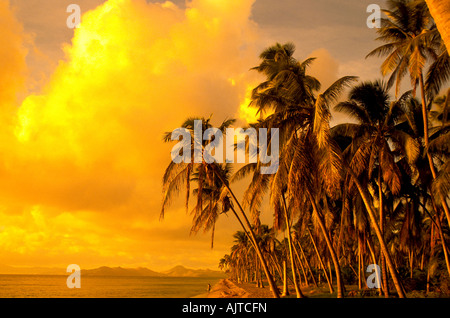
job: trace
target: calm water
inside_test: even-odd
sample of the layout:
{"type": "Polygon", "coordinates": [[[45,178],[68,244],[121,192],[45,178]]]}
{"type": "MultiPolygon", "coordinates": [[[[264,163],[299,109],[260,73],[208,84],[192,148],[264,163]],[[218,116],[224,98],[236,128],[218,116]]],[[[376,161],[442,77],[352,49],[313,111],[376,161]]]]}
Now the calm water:
{"type": "Polygon", "coordinates": [[[69,289],[66,284],[67,276],[39,275],[0,275],[0,298],[53,298],[58,297],[70,298],[74,297],[85,298],[186,298],[205,293],[208,282],[212,286],[220,280],[220,278],[188,278],[164,277],[81,277],[81,289],[69,289]]]}

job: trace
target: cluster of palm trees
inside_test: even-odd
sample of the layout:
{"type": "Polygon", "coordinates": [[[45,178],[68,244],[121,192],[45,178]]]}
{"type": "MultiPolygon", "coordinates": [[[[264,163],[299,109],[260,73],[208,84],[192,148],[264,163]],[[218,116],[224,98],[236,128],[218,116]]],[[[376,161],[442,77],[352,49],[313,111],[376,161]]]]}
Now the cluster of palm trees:
{"type": "MultiPolygon", "coordinates": [[[[406,268],[412,278],[415,269],[426,271],[429,281],[440,267],[440,279],[447,279],[450,275],[448,239],[450,224],[448,201],[450,190],[450,137],[449,106],[450,90],[438,97],[450,75],[450,57],[424,1],[392,0],[384,12],[387,18],[382,19],[378,39],[385,43],[367,55],[387,57],[381,67],[382,75],[390,75],[387,81],[358,82],[355,76],[342,77],[326,89],[322,89],[319,80],[307,74],[308,67],[314,62],[314,57],[301,62],[294,58],[295,46],[290,43],[268,47],[260,56],[261,64],[252,69],[265,76],[265,81],[253,89],[251,105],[258,108],[260,119],[250,126],[256,128],[279,128],[280,159],[278,171],[273,175],[259,174],[262,162],[248,163],[232,175],[230,164],[208,163],[170,163],[164,174],[162,216],[175,194],[186,192],[186,210],[192,193],[196,198],[196,206],[192,209],[193,219],[192,231],[211,230],[213,239],[216,221],[222,213],[233,213],[243,229],[235,234],[235,243],[230,254],[221,259],[220,266],[227,269],[235,280],[256,280],[260,286],[265,277],[275,298],[281,296],[276,281],[285,281],[283,294],[287,293],[287,281],[293,282],[297,297],[303,297],[301,282],[317,284],[322,275],[332,293],[334,278],[338,298],[345,296],[345,284],[349,284],[349,267],[362,288],[366,264],[381,264],[382,287],[378,291],[387,297],[394,292],[402,298],[407,296],[402,279],[406,268]],[[273,228],[261,224],[259,216],[265,196],[269,199],[273,220],[273,228]],[[243,179],[250,181],[241,201],[232,190],[229,183],[243,179]],[[349,122],[330,127],[331,109],[349,116],[349,122]],[[400,95],[402,79],[409,74],[412,89],[400,95]],[[281,244],[275,237],[283,232],[286,238],[281,244]],[[340,100],[340,95],[348,89],[348,97],[340,100]]],[[[202,119],[203,131],[211,127],[210,118],[189,118],[181,125],[192,133],[191,143],[194,144],[194,120],[202,119]]],[[[225,120],[219,128],[222,132],[233,124],[234,120],[225,120]]],[[[202,141],[203,148],[212,141],[202,141]]],[[[168,132],[164,140],[172,141],[168,132]]]]}

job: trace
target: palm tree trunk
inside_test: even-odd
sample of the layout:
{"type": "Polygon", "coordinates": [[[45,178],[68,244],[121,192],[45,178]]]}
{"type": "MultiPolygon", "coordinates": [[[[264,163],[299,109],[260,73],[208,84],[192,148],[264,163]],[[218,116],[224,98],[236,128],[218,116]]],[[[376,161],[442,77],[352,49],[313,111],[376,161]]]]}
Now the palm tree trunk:
{"type": "Polygon", "coordinates": [[[439,211],[437,207],[433,198],[432,196],[432,203],[434,208],[436,212],[436,218],[435,216],[437,228],[441,239],[442,249],[443,247],[444,256],[449,276],[450,278],[450,262],[447,247],[443,231],[439,213],[437,212],[439,211]]]}
{"type": "Polygon", "coordinates": [[[369,196],[366,191],[362,186],[358,179],[354,173],[351,169],[347,168],[348,173],[351,175],[356,185],[366,207],[372,226],[379,241],[381,250],[385,257],[387,265],[389,269],[391,275],[394,282],[395,287],[400,298],[406,298],[406,294],[400,281],[392,259],[385,243],[377,222],[375,216],[374,209],[370,201],[369,196]]]}
{"type": "Polygon", "coordinates": [[[332,244],[324,223],[323,219],[318,210],[316,203],[309,190],[307,190],[311,204],[312,204],[314,213],[316,214],[318,222],[324,237],[332,259],[333,263],[334,263],[337,281],[337,298],[344,298],[344,288],[341,275],[339,263],[334,248],[332,244]]]}
{"type": "Polygon", "coordinates": [[[409,254],[410,271],[410,277],[412,280],[413,276],[413,268],[414,254],[412,249],[410,247],[409,252],[410,256],[409,254]]]}
{"type": "Polygon", "coordinates": [[[296,292],[297,298],[304,298],[304,296],[298,284],[297,278],[296,275],[296,269],[295,262],[293,254],[292,239],[290,229],[290,223],[288,215],[286,203],[284,193],[282,195],[283,204],[284,208],[284,212],[286,224],[286,228],[288,240],[289,250],[290,259],[291,263],[292,275],[296,292]]]}
{"type": "Polygon", "coordinates": [[[286,262],[287,261],[283,260],[283,291],[281,296],[284,297],[289,295],[288,285],[287,280],[287,269],[286,262]]]}
{"type": "MultiPolygon", "coordinates": [[[[271,259],[273,265],[272,265],[274,269],[274,274],[275,273],[275,271],[276,271],[281,279],[283,276],[282,271],[279,264],[276,260],[272,254],[269,254],[269,256],[271,259]]],[[[276,275],[272,275],[274,276],[276,275]]]]}
{"type": "Polygon", "coordinates": [[[358,289],[362,289],[361,272],[361,266],[362,268],[361,259],[361,249],[360,242],[361,244],[359,237],[358,240],[358,289]]]}
{"type": "Polygon", "coordinates": [[[435,238],[434,235],[434,223],[431,223],[430,236],[430,253],[429,262],[427,270],[427,284],[426,288],[427,294],[430,290],[430,274],[431,266],[429,265],[431,260],[433,259],[434,255],[435,238]]]}
{"type": "Polygon", "coordinates": [[[348,264],[352,271],[353,271],[356,277],[358,274],[355,270],[351,264],[350,262],[349,264],[348,264]]]}
{"type": "Polygon", "coordinates": [[[329,259],[328,257],[327,262],[329,272],[330,278],[331,283],[333,283],[333,278],[331,264],[329,259]]]}
{"type": "Polygon", "coordinates": [[[309,272],[312,278],[313,282],[316,288],[317,287],[318,287],[317,283],[314,276],[308,260],[305,255],[302,247],[299,241],[297,239],[297,244],[299,247],[300,251],[302,254],[302,256],[305,261],[309,272]]]}
{"type": "Polygon", "coordinates": [[[365,273],[364,254],[365,249],[364,245],[365,243],[364,239],[361,238],[361,269],[362,279],[363,283],[365,280],[365,276],[364,271],[365,273]]]}
{"type": "MultiPolygon", "coordinates": [[[[385,219],[383,205],[383,192],[382,187],[381,170],[381,166],[379,166],[378,173],[379,198],[379,203],[380,231],[383,238],[384,240],[384,229],[385,219]]],[[[386,265],[386,261],[382,252],[380,256],[381,260],[382,281],[385,298],[389,298],[389,288],[388,275],[386,265]]],[[[381,156],[381,153],[378,155],[381,156]]]]}
{"type": "Polygon", "coordinates": [[[238,206],[246,225],[247,225],[249,233],[251,237],[255,244],[255,250],[261,262],[262,267],[264,272],[266,276],[271,290],[275,299],[280,297],[279,291],[277,287],[274,282],[273,278],[268,269],[267,264],[264,258],[260,248],[257,242],[256,237],[253,231],[250,223],[242,207],[236,197],[234,193],[229,186],[225,181],[219,172],[217,175],[222,183],[227,189],[231,195],[238,206]]]}
{"type": "MultiPolygon", "coordinates": [[[[293,248],[294,252],[298,262],[299,263],[302,270],[303,276],[304,277],[306,286],[310,285],[309,284],[306,271],[305,270],[303,263],[298,253],[297,249],[293,248]]],[[[295,247],[294,241],[293,243],[293,247],[295,247]]]]}
{"type": "Polygon", "coordinates": [[[337,257],[340,258],[340,252],[341,240],[343,236],[344,228],[344,222],[345,210],[347,202],[346,197],[346,189],[344,186],[342,200],[341,216],[339,228],[339,235],[337,245],[337,257]]]}
{"type": "MultiPolygon", "coordinates": [[[[378,263],[376,261],[375,252],[371,242],[370,238],[366,238],[367,244],[369,248],[370,253],[372,258],[373,264],[374,264],[378,263]]],[[[381,276],[378,275],[380,274],[378,271],[378,267],[375,267],[375,271],[377,278],[381,276]]],[[[382,296],[383,292],[382,291],[381,285],[380,283],[380,287],[378,290],[379,295],[382,296]]]]}
{"type": "Polygon", "coordinates": [[[258,288],[260,287],[259,270],[259,265],[258,258],[256,258],[255,261],[255,271],[256,287],[258,288]]]}
{"type": "Polygon", "coordinates": [[[446,46],[448,52],[450,52],[450,18],[449,20],[450,12],[450,2],[445,0],[426,0],[427,5],[434,20],[437,26],[439,32],[446,46]]]}
{"type": "MultiPolygon", "coordinates": [[[[309,235],[313,244],[315,250],[318,257],[319,262],[323,270],[325,278],[326,278],[329,288],[331,295],[334,291],[334,290],[329,278],[321,256],[318,250],[314,239],[309,228],[307,228],[309,235]]],[[[320,277],[319,275],[319,279],[320,281],[320,277]]]]}

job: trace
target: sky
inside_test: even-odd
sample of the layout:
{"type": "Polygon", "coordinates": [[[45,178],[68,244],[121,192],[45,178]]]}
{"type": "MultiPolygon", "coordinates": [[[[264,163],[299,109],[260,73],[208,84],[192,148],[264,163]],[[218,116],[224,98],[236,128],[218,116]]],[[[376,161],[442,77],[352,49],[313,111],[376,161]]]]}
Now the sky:
{"type": "MultiPolygon", "coordinates": [[[[254,115],[246,108],[250,90],[263,79],[250,68],[259,64],[258,56],[264,48],[277,43],[293,42],[297,48],[295,56],[299,61],[313,56],[318,58],[309,71],[326,87],[342,76],[353,75],[365,80],[380,79],[379,60],[364,57],[377,46],[375,30],[367,27],[367,7],[374,0],[201,0],[164,2],[137,0],[0,0],[0,221],[0,265],[27,267],[66,267],[70,264],[77,264],[84,268],[103,266],[146,267],[156,270],[164,270],[179,264],[189,267],[217,269],[218,261],[232,246],[232,234],[241,228],[232,216],[222,215],[216,226],[214,250],[210,248],[210,233],[190,234],[191,216],[186,215],[182,199],[174,202],[161,221],[162,175],[170,160],[171,145],[162,143],[163,132],[175,130],[189,116],[211,116],[216,124],[227,118],[238,118],[243,126],[254,115]],[[66,7],[72,3],[79,4],[82,14],[81,25],[75,29],[68,28],[66,7]]],[[[262,218],[265,223],[271,223],[270,206],[263,206],[262,218]]],[[[241,198],[246,182],[232,185],[241,198]]]]}

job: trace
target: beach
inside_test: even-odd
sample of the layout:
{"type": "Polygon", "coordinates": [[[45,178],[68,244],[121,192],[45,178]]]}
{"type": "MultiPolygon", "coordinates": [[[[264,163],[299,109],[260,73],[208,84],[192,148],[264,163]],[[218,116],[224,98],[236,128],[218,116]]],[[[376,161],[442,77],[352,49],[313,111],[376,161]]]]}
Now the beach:
{"type": "Polygon", "coordinates": [[[209,292],[195,296],[194,298],[249,298],[251,293],[244,289],[238,286],[234,283],[228,279],[222,279],[213,286],[209,292]]]}
{"type": "MultiPolygon", "coordinates": [[[[255,283],[241,283],[237,284],[228,279],[222,279],[212,287],[210,292],[198,295],[192,298],[273,298],[273,295],[267,283],[264,288],[258,288],[255,283]]],[[[317,289],[309,288],[305,288],[304,293],[310,295],[324,292],[317,289]]],[[[290,289],[290,297],[295,296],[295,290],[290,289]]]]}
{"type": "MultiPolygon", "coordinates": [[[[221,279],[218,283],[214,285],[209,293],[204,293],[191,298],[269,298],[273,298],[273,295],[266,281],[265,286],[264,288],[256,287],[256,283],[236,283],[228,279],[221,279]]],[[[321,284],[317,287],[311,284],[311,285],[301,287],[303,295],[307,298],[336,298],[337,294],[335,290],[331,295],[326,284],[321,284]]],[[[346,289],[347,293],[346,297],[354,298],[352,297],[360,298],[371,297],[378,298],[379,296],[376,289],[371,290],[366,288],[359,290],[357,285],[348,285],[346,289]]],[[[428,293],[430,294],[415,292],[416,293],[409,292],[408,297],[429,297],[434,298],[443,296],[436,293],[428,293]]],[[[289,294],[281,297],[285,298],[296,298],[296,293],[294,287],[289,285],[289,294]]],[[[282,286],[278,286],[280,293],[283,289],[282,286]]]]}

